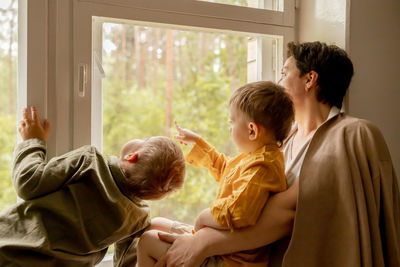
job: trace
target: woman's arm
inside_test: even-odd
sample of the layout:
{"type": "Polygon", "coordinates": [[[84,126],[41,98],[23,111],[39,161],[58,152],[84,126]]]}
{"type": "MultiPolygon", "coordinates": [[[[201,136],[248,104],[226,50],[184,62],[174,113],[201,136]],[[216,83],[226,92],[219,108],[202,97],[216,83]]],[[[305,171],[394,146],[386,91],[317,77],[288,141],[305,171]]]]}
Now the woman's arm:
{"type": "Polygon", "coordinates": [[[204,228],[195,233],[193,236],[187,235],[182,236],[166,234],[159,234],[161,240],[168,242],[173,243],[167,253],[157,264],[157,266],[199,266],[203,262],[205,258],[215,255],[222,255],[240,251],[252,249],[267,245],[290,234],[292,229],[297,201],[298,189],[298,182],[295,182],[288,190],[277,194],[271,197],[267,203],[256,225],[231,233],[228,231],[221,231],[211,228],[204,228]]]}

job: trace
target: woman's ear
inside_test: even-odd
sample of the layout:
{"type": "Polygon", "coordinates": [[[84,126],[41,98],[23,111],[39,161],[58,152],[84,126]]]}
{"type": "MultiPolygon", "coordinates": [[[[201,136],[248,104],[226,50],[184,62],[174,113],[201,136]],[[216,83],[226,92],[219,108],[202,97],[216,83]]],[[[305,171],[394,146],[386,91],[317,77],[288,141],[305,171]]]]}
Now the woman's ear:
{"type": "Polygon", "coordinates": [[[131,163],[135,163],[138,159],[138,153],[136,152],[134,153],[130,153],[124,156],[124,159],[130,162],[131,163]]]}
{"type": "Polygon", "coordinates": [[[318,85],[318,73],[312,70],[306,74],[306,91],[309,92],[310,90],[318,85]]]}
{"type": "Polygon", "coordinates": [[[248,125],[249,131],[249,140],[252,141],[256,140],[258,137],[260,132],[260,128],[259,127],[256,123],[252,122],[251,121],[248,125]]]}

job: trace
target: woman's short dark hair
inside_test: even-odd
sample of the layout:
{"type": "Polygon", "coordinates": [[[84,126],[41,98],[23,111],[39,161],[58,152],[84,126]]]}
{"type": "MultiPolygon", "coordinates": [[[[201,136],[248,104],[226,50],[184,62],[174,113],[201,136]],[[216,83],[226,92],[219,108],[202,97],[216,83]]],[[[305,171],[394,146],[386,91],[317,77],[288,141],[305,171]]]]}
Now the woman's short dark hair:
{"type": "Polygon", "coordinates": [[[310,71],[314,71],[318,73],[318,78],[317,82],[319,86],[319,90],[317,92],[317,101],[341,108],[343,100],[352,78],[354,72],[353,65],[346,52],[342,49],[335,45],[329,45],[319,42],[309,42],[298,44],[292,42],[288,44],[288,57],[293,56],[296,61],[296,65],[302,76],[310,71]]]}

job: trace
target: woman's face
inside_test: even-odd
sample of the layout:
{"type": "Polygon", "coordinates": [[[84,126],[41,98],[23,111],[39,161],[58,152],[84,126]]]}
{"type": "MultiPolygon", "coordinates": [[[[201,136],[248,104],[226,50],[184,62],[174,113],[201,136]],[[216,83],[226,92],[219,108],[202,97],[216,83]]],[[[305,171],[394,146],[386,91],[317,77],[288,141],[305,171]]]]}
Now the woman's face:
{"type": "Polygon", "coordinates": [[[286,60],[284,65],[282,69],[280,81],[279,79],[278,84],[285,88],[287,93],[291,96],[294,103],[296,106],[296,102],[302,101],[303,97],[305,96],[306,90],[305,91],[306,85],[306,75],[300,76],[300,71],[296,65],[296,60],[291,56],[286,60]]]}

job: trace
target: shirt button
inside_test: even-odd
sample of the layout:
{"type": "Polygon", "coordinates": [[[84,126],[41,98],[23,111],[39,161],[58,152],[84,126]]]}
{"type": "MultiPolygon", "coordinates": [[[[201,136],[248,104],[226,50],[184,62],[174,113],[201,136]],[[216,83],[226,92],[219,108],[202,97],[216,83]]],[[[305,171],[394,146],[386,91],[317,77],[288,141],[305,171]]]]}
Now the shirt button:
{"type": "Polygon", "coordinates": [[[189,163],[192,164],[193,162],[193,160],[190,160],[189,163]]]}

